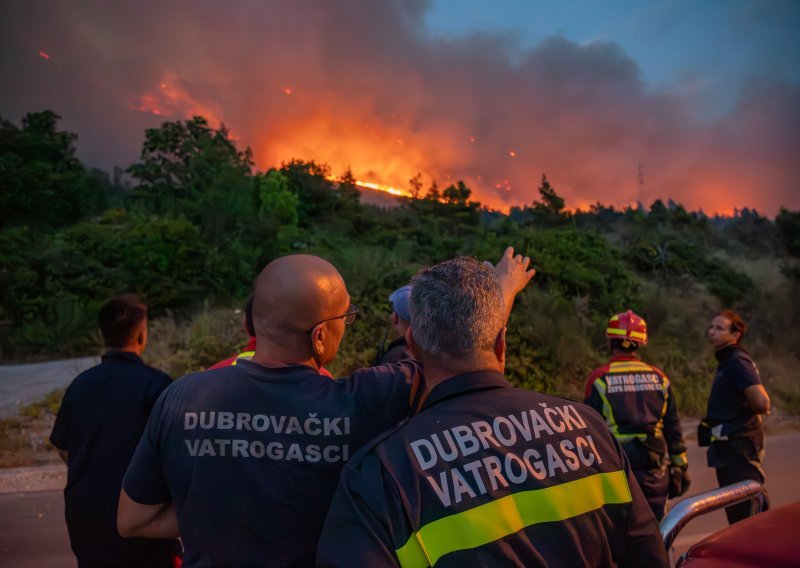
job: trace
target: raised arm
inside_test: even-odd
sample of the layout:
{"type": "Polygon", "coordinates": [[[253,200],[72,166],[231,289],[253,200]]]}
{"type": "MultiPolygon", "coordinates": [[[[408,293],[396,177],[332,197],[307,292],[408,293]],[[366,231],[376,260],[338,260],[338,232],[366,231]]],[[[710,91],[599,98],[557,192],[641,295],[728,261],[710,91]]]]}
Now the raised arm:
{"type": "Polygon", "coordinates": [[[502,290],[506,309],[506,321],[511,312],[516,295],[526,287],[536,272],[534,268],[529,269],[530,261],[530,257],[524,257],[520,254],[515,255],[513,247],[508,247],[501,258],[495,266],[493,266],[502,290]]]}

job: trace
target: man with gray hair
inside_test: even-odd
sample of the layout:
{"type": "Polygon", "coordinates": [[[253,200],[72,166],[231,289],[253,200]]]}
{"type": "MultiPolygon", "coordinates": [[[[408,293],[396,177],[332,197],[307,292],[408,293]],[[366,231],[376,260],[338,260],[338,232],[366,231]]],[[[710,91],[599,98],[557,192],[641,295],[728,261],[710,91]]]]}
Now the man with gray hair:
{"type": "MultiPolygon", "coordinates": [[[[255,283],[253,309],[256,351],[252,358],[220,369],[191,374],[176,381],[158,400],[122,484],[117,520],[121,536],[155,537],[182,536],[185,568],[200,566],[310,566],[314,562],[317,541],[343,466],[360,447],[407,416],[421,375],[418,362],[408,359],[394,365],[360,369],[335,382],[321,372],[336,357],[347,326],[353,323],[358,313],[340,273],[329,261],[312,255],[297,254],[275,259],[264,268],[255,283]]],[[[510,294],[508,305],[529,280],[517,259],[507,254],[498,265],[498,277],[510,294]]]]}
{"type": "MultiPolygon", "coordinates": [[[[506,326],[510,297],[496,271],[475,260],[461,257],[421,271],[413,280],[411,296],[411,327],[406,336],[409,347],[426,369],[420,411],[364,446],[345,467],[318,546],[317,564],[323,566],[551,566],[667,566],[667,558],[655,518],[637,484],[621,448],[610,435],[602,419],[594,410],[577,402],[514,388],[505,380],[506,326]]],[[[510,248],[499,265],[512,268],[510,248]]],[[[526,268],[530,261],[518,255],[512,259],[526,268]]]]}

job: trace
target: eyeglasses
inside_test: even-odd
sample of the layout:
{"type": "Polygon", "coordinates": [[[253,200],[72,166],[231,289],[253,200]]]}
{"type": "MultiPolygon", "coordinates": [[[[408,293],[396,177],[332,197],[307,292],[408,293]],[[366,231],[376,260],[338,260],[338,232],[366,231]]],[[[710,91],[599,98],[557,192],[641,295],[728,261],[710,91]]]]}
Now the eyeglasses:
{"type": "Polygon", "coordinates": [[[312,326],[312,328],[307,332],[310,333],[318,326],[323,323],[337,319],[344,318],[344,322],[347,326],[353,323],[359,310],[354,304],[350,304],[348,311],[344,314],[325,319],[318,322],[312,326]]]}

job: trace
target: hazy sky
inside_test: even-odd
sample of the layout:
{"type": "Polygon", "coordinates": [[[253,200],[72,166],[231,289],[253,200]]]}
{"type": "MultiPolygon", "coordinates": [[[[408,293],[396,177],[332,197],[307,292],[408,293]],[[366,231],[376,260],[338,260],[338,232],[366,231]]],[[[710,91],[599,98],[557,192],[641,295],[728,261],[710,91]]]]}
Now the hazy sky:
{"type": "Polygon", "coordinates": [[[800,33],[800,1],[613,1],[397,1],[351,0],[235,1],[0,1],[0,115],[18,124],[25,112],[50,108],[63,115],[62,127],[78,133],[79,158],[105,169],[136,161],[146,127],[199,114],[230,127],[239,144],[252,147],[258,168],[265,169],[293,157],[328,162],[337,174],[349,165],[359,179],[403,187],[416,172],[443,185],[462,177],[484,203],[500,208],[533,201],[543,172],[572,208],[598,202],[619,205],[670,197],[696,210],[727,212],[747,206],[773,216],[781,205],[800,210],[800,33]]]}

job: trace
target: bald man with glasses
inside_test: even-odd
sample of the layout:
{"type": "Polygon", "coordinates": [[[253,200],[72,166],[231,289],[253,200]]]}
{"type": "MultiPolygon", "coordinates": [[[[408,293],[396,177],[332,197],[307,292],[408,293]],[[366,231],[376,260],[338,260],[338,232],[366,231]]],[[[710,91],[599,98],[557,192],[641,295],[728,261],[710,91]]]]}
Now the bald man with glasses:
{"type": "MultiPolygon", "coordinates": [[[[259,275],[254,292],[253,319],[257,339],[255,356],[234,366],[189,375],[175,382],[159,399],[123,482],[118,514],[118,529],[123,536],[159,538],[181,535],[184,546],[183,566],[313,566],[318,537],[343,466],[366,441],[408,416],[414,388],[421,381],[420,365],[411,359],[392,365],[362,369],[336,382],[320,374],[320,369],[335,358],[347,324],[353,323],[358,312],[337,269],[323,258],[307,255],[292,255],[272,261],[259,275]]],[[[498,265],[498,276],[504,280],[508,307],[531,278],[522,266],[523,258],[508,249],[498,265]]]]}

